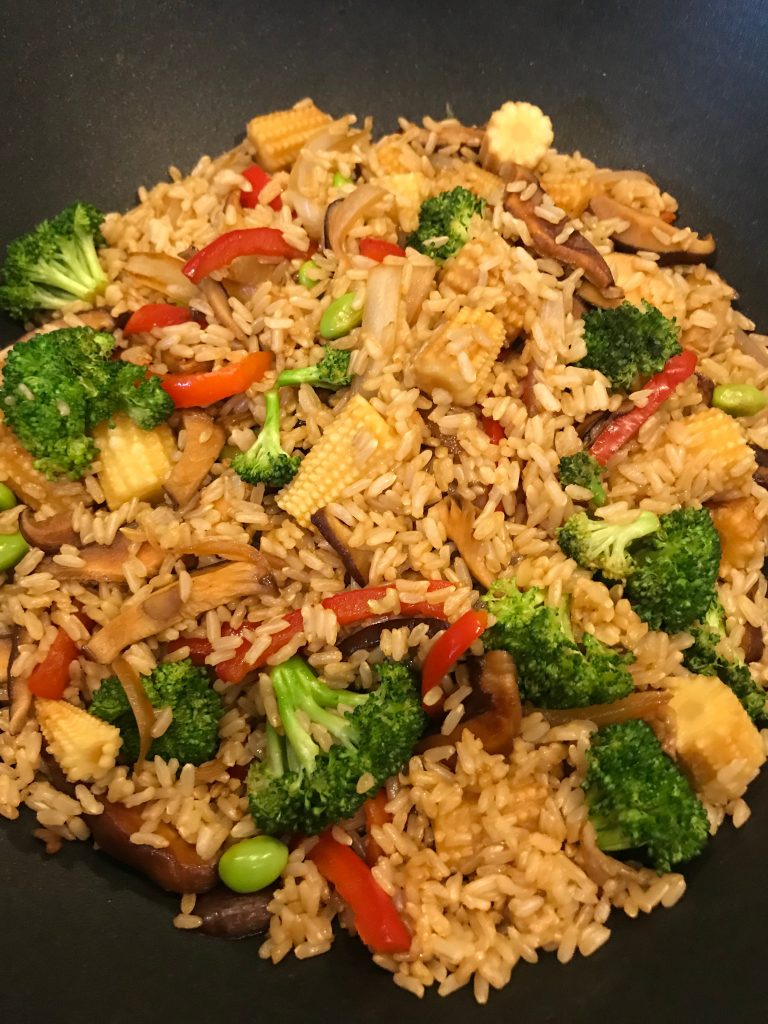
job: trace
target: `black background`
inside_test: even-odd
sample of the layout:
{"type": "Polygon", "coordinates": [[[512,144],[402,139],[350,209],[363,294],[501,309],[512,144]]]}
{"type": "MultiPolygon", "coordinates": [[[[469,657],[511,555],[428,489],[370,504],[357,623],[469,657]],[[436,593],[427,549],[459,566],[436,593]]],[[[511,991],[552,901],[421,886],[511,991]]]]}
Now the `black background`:
{"type": "MultiPolygon", "coordinates": [[[[249,117],[312,95],[323,109],[374,115],[380,132],[392,129],[397,114],[442,116],[447,101],[463,121],[481,121],[506,98],[528,99],[542,105],[553,118],[559,148],[579,148],[600,164],[645,168],[681,200],[682,221],[715,233],[719,244],[718,269],[740,289],[742,309],[768,328],[767,218],[768,128],[768,5],[757,0],[700,3],[531,0],[527,3],[305,2],[53,2],[5,0],[0,7],[0,244],[79,197],[111,210],[131,204],[136,185],[159,180],[170,162],[187,170],[200,154],[230,147],[249,117]]],[[[562,968],[549,955],[537,966],[520,965],[509,988],[478,1010],[467,993],[421,1003],[395,989],[356,942],[341,938],[330,956],[272,967],[258,961],[258,941],[227,943],[171,929],[174,900],[159,896],[140,879],[74,843],[52,860],[29,835],[30,821],[0,825],[0,1015],[4,1021],[190,1022],[260,1019],[289,1022],[329,1019],[333,1012],[350,1022],[422,1022],[439,1014],[445,1024],[473,1019],[542,1023],[764,1020],[766,865],[768,861],[768,783],[764,779],[749,792],[756,818],[738,833],[727,827],[689,872],[690,893],[680,906],[635,923],[616,915],[613,939],[597,955],[562,968]]],[[[16,329],[0,321],[1,340],[10,341],[16,329]]]]}

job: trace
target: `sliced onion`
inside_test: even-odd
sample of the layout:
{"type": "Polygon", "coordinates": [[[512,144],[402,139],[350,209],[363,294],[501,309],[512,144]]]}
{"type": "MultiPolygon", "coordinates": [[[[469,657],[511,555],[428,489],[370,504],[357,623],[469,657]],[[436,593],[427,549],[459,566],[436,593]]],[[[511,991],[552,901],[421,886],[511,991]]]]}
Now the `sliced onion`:
{"type": "Polygon", "coordinates": [[[183,544],[174,549],[181,555],[190,555],[196,557],[215,557],[229,561],[240,561],[249,562],[261,568],[266,564],[264,556],[254,547],[239,540],[211,537],[209,539],[183,544]]]}
{"type": "Polygon", "coordinates": [[[331,124],[312,137],[301,151],[290,173],[288,188],[283,192],[283,197],[295,210],[309,236],[315,240],[320,240],[326,206],[309,197],[315,188],[313,178],[315,163],[312,154],[323,151],[345,149],[358,138],[359,133],[347,134],[353,117],[345,117],[331,124]]]}
{"type": "Polygon", "coordinates": [[[349,233],[356,223],[361,220],[370,209],[383,199],[386,193],[379,187],[371,183],[366,183],[358,187],[348,196],[338,203],[333,203],[328,212],[327,225],[327,242],[332,251],[339,257],[345,252],[344,244],[349,233]]]}
{"type": "Polygon", "coordinates": [[[755,359],[761,366],[768,367],[768,336],[754,333],[748,333],[739,328],[735,333],[735,339],[736,343],[744,353],[755,359]]]}
{"type": "Polygon", "coordinates": [[[596,171],[591,177],[591,181],[606,185],[609,185],[624,180],[641,180],[649,183],[654,184],[653,180],[647,173],[637,170],[617,170],[606,168],[596,171]]]}
{"type": "Polygon", "coordinates": [[[411,268],[411,275],[407,294],[405,298],[405,314],[408,325],[412,325],[418,317],[424,302],[430,293],[436,273],[437,267],[433,260],[429,259],[426,263],[412,263],[411,268]]]}
{"type": "Polygon", "coordinates": [[[402,265],[379,264],[370,271],[367,283],[365,305],[361,329],[377,341],[394,340],[400,305],[400,292],[403,269],[402,265]]]}
{"type": "Polygon", "coordinates": [[[154,710],[141,681],[139,674],[127,661],[124,657],[120,657],[113,664],[113,671],[121,684],[125,693],[136,721],[140,741],[138,758],[136,762],[137,766],[144,762],[152,742],[152,731],[155,720],[154,710]]]}
{"type": "Polygon", "coordinates": [[[238,341],[246,341],[246,336],[234,319],[226,291],[220,283],[208,277],[200,281],[200,288],[214,315],[219,324],[231,330],[238,341]]]}
{"type": "Polygon", "coordinates": [[[126,261],[125,272],[134,277],[139,283],[172,299],[187,302],[197,294],[197,289],[182,272],[184,260],[164,253],[153,253],[137,252],[130,255],[126,261]]]}

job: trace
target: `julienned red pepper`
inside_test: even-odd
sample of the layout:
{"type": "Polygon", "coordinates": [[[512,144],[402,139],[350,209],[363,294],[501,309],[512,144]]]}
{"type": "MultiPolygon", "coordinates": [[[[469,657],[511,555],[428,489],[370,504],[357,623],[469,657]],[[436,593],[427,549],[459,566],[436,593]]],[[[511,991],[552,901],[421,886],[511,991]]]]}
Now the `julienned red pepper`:
{"type": "Polygon", "coordinates": [[[57,635],[43,660],[33,670],[27,681],[27,685],[31,693],[37,697],[57,700],[61,699],[70,679],[69,672],[70,667],[78,655],[78,646],[63,629],[59,628],[57,635]]]}
{"type": "Polygon", "coordinates": [[[280,230],[263,227],[233,230],[220,236],[196,253],[182,268],[182,272],[195,284],[217,270],[227,267],[236,259],[243,256],[257,256],[269,260],[294,259],[306,259],[315,253],[317,246],[312,242],[307,250],[300,250],[288,244],[280,230]]]}
{"type": "MultiPolygon", "coordinates": [[[[243,176],[252,185],[252,192],[240,191],[240,201],[241,207],[250,209],[258,206],[260,202],[259,196],[261,192],[272,179],[270,175],[259,166],[254,164],[243,172],[243,176]]],[[[279,211],[283,205],[281,197],[277,194],[268,204],[274,211],[279,211]]]]}
{"type": "Polygon", "coordinates": [[[410,949],[411,936],[391,898],[377,883],[370,869],[351,848],[336,841],[326,832],[308,854],[320,872],[336,889],[338,893],[354,914],[356,928],[361,939],[374,953],[385,954],[405,953],[410,949]]]}
{"type": "Polygon", "coordinates": [[[386,811],[387,799],[386,791],[383,787],[375,796],[366,800],[363,806],[366,828],[366,860],[370,867],[375,866],[382,852],[372,833],[373,826],[382,826],[391,820],[391,815],[386,811]]]}
{"type": "Polygon", "coordinates": [[[481,421],[482,428],[493,444],[498,445],[506,436],[503,426],[497,421],[490,417],[482,416],[481,421]]]}
{"type": "Polygon", "coordinates": [[[149,331],[156,327],[162,327],[176,325],[197,319],[196,315],[189,308],[165,303],[149,303],[133,312],[123,328],[123,332],[126,336],[149,331]]]}
{"type": "Polygon", "coordinates": [[[397,244],[379,238],[371,237],[360,239],[359,246],[359,251],[360,255],[377,262],[381,262],[389,255],[401,257],[405,257],[405,250],[397,244]]]}
{"type": "MultiPolygon", "coordinates": [[[[439,684],[460,658],[483,633],[487,626],[488,616],[484,610],[469,610],[440,635],[431,647],[422,667],[422,699],[439,684]]],[[[425,711],[431,715],[436,714],[442,704],[442,700],[432,704],[424,704],[425,711]]]]}
{"type": "Polygon", "coordinates": [[[215,402],[244,392],[254,383],[261,380],[271,366],[271,352],[256,352],[248,354],[245,358],[214,371],[188,374],[169,374],[161,378],[162,387],[169,394],[177,408],[205,407],[215,402]]]}
{"type": "MultiPolygon", "coordinates": [[[[231,683],[240,683],[250,671],[264,666],[270,658],[293,639],[304,628],[301,610],[295,610],[285,616],[286,627],[271,638],[270,644],[253,663],[245,660],[252,644],[246,639],[232,657],[216,666],[217,675],[224,681],[231,683]]],[[[369,601],[381,600],[393,584],[348,591],[328,597],[322,601],[324,607],[334,612],[340,625],[350,625],[376,616],[369,606],[369,601]]],[[[168,644],[169,652],[188,645],[191,658],[196,664],[204,664],[206,657],[212,653],[212,644],[204,638],[180,638],[168,644]]],[[[433,617],[445,617],[439,603],[425,601],[411,603],[401,602],[401,613],[412,615],[429,615],[433,617]]],[[[231,630],[225,625],[222,630],[223,635],[241,635],[246,631],[255,630],[260,623],[245,622],[237,630],[231,630]]],[[[430,581],[428,587],[430,592],[452,586],[444,581],[430,581]]]]}
{"type": "Polygon", "coordinates": [[[669,360],[661,371],[649,380],[643,389],[649,392],[645,406],[638,406],[629,412],[610,421],[597,437],[589,449],[589,453],[604,467],[623,445],[636,436],[643,425],[668,399],[674,392],[678,386],[694,373],[697,362],[697,355],[689,350],[685,350],[669,360]]]}

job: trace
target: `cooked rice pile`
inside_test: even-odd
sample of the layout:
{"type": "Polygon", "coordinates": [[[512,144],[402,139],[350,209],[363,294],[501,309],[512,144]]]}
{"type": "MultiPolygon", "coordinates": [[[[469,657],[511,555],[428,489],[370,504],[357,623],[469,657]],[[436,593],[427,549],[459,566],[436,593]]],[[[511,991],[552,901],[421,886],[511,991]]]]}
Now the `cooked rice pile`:
{"type": "MultiPolygon", "coordinates": [[[[330,507],[352,529],[351,546],[371,556],[370,583],[399,582],[375,611],[396,611],[401,598],[424,596],[427,578],[453,583],[444,608],[452,621],[478,597],[467,566],[448,538],[436,505],[448,492],[477,506],[474,535],[492,572],[513,574],[521,586],[547,586],[553,603],[564,593],[572,594],[575,625],[636,652],[633,679],[638,687],[661,687],[682,673],[683,638],[650,632],[624,600],[566,559],[552,534],[576,508],[555,475],[559,458],[582,446],[574,425],[591,413],[619,407],[600,373],[571,365],[586,353],[574,294],[582,276],[515,244],[522,231],[486,178],[487,219],[457,256],[447,262],[410,325],[403,300],[393,329],[377,339],[360,327],[343,339],[362,390],[395,434],[394,466],[359,482],[330,507]],[[412,383],[411,357],[433,329],[467,307],[496,314],[512,342],[498,354],[481,407],[459,407],[438,387],[428,396],[412,383]],[[478,411],[502,424],[507,438],[493,445],[480,425],[478,411]],[[526,401],[523,385],[531,371],[535,382],[526,401]]],[[[375,835],[384,852],[374,873],[405,911],[415,933],[409,956],[379,960],[399,985],[419,995],[431,984],[445,995],[470,981],[479,1000],[506,983],[515,964],[552,950],[562,962],[594,952],[606,941],[611,908],[633,915],[676,902],[685,888],[682,876],[641,871],[632,882],[594,883],[582,867],[585,808],[581,787],[590,724],[550,727],[536,714],[527,717],[512,756],[490,756],[466,733],[452,768],[448,747],[413,758],[390,795],[393,820],[375,835]]],[[[22,681],[45,655],[59,626],[81,641],[80,607],[98,625],[112,620],[129,595],[146,594],[185,576],[187,568],[172,548],[211,537],[248,541],[256,532],[274,570],[279,595],[244,599],[131,645],[124,656],[141,674],[151,671],[169,639],[196,634],[213,642],[212,666],[229,658],[242,640],[221,630],[253,620],[254,660],[291,610],[302,608],[303,631],[271,661],[281,661],[299,648],[334,687],[370,681],[372,656],[361,651],[346,662],[336,645],[339,623],[319,601],[345,588],[343,564],[317,531],[299,526],[262,487],[250,487],[219,462],[193,502],[182,510],[135,501],[108,512],[95,474],[88,477],[73,522],[83,542],[109,543],[129,524],[132,553],[146,540],[168,552],[155,578],[133,553],[124,563],[124,584],[87,585],[40,570],[43,552],[33,548],[3,585],[0,626],[22,629],[13,675],[22,681]]],[[[303,154],[300,201],[288,170],[278,170],[258,207],[243,210],[234,200],[254,154],[248,141],[217,159],[202,157],[188,177],[172,166],[169,181],[140,191],[138,207],[106,218],[102,256],[111,281],[98,306],[114,316],[171,297],[131,269],[135,253],[181,254],[234,227],[279,226],[289,243],[305,250],[308,240],[304,225],[354,186],[332,186],[332,172],[357,173],[383,186],[383,197],[349,235],[395,238],[415,226],[420,201],[443,188],[479,182],[478,154],[455,123],[426,120],[372,145],[368,123],[303,154]],[[289,201],[277,213],[265,202],[290,186],[299,217],[293,220],[289,201]]],[[[216,683],[227,705],[215,773],[156,759],[134,774],[120,766],[69,798],[55,789],[41,767],[41,734],[33,717],[11,732],[8,709],[0,710],[0,814],[13,820],[25,804],[38,818],[37,834],[52,851],[64,840],[89,838],[83,814],[98,813],[101,797],[141,809],[143,829],[133,840],[163,846],[158,825],[171,822],[204,858],[214,856],[229,841],[254,834],[240,770],[263,751],[265,718],[277,715],[269,678],[262,670],[237,687],[216,683]]],[[[608,517],[636,505],[660,513],[722,495],[750,500],[751,544],[721,567],[729,640],[740,645],[747,627],[768,622],[764,561],[768,494],[751,479],[755,461],[748,443],[767,444],[766,417],[736,420],[704,407],[694,379],[686,382],[610,465],[608,517]]],[[[549,149],[536,169],[550,197],[607,259],[631,302],[647,299],[681,322],[683,344],[700,354],[700,370],[714,381],[743,380],[767,387],[768,372],[741,344],[754,325],[732,306],[733,289],[703,264],[662,267],[655,255],[614,253],[609,228],[588,210],[598,191],[657,215],[673,214],[677,203],[643,174],[598,169],[589,159],[549,149]]],[[[319,319],[333,298],[354,290],[364,299],[371,264],[359,255],[316,255],[322,281],[308,292],[287,263],[256,267],[248,281],[231,284],[226,325],[200,291],[190,301],[210,321],[156,329],[148,336],[117,338],[123,357],[160,373],[221,366],[236,351],[270,350],[276,371],[317,361],[319,319]]],[[[260,954],[266,958],[313,955],[329,948],[340,905],[299,845],[271,904],[273,922],[260,954]]],[[[285,449],[308,451],[329,428],[346,392],[325,399],[307,385],[282,391],[285,449]]],[[[253,442],[274,373],[219,409],[229,444],[244,450],[253,442]]],[[[66,699],[81,706],[110,670],[82,657],[74,664],[66,699]]],[[[422,659],[431,642],[419,628],[384,631],[383,654],[422,659]]],[[[743,799],[709,807],[713,831],[728,813],[738,826],[749,814],[743,799]]],[[[400,291],[405,300],[420,258],[414,253],[401,263],[400,291]]],[[[194,899],[184,898],[178,925],[195,928],[194,899]]],[[[65,547],[54,561],[77,568],[78,549],[65,547]]],[[[75,305],[56,323],[78,325],[85,310],[75,305]]],[[[19,510],[0,514],[0,528],[12,527],[19,510]]],[[[763,662],[751,666],[758,680],[768,679],[763,662]]]]}

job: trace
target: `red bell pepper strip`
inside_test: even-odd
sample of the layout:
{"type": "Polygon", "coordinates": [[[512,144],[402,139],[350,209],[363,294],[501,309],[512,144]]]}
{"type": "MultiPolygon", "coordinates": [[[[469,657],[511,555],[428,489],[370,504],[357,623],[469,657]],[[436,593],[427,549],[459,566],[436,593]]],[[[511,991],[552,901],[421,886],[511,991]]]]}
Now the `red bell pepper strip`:
{"type": "Polygon", "coordinates": [[[374,953],[385,954],[405,953],[410,949],[411,936],[391,898],[377,883],[370,869],[351,848],[336,841],[329,833],[324,833],[308,855],[320,872],[334,887],[353,913],[358,933],[361,939],[374,953]]]}
{"type": "Polygon", "coordinates": [[[375,866],[382,851],[372,834],[373,826],[382,826],[392,820],[391,816],[386,810],[386,805],[388,801],[385,789],[383,787],[375,796],[366,800],[363,806],[367,834],[366,843],[366,860],[370,867],[375,866]]]}
{"type": "Polygon", "coordinates": [[[207,406],[215,402],[244,392],[254,383],[262,379],[271,365],[271,353],[262,351],[248,354],[244,359],[213,371],[188,374],[169,374],[161,378],[162,387],[171,396],[177,409],[207,406]]]}
{"type": "MultiPolygon", "coordinates": [[[[483,633],[487,626],[488,616],[484,610],[469,610],[436,639],[429,652],[422,667],[422,701],[429,692],[440,685],[441,680],[453,667],[460,658],[483,633]]],[[[442,701],[435,704],[424,704],[424,710],[432,716],[440,709],[442,701]]]]}
{"type": "Polygon", "coordinates": [[[370,237],[360,239],[359,246],[359,251],[360,255],[378,262],[382,262],[386,256],[397,256],[401,257],[405,256],[405,250],[400,246],[394,243],[378,238],[370,237]]]}
{"type": "Polygon", "coordinates": [[[481,424],[484,431],[494,445],[498,445],[506,436],[503,426],[497,421],[490,417],[481,416],[481,424]]]}
{"type": "Polygon", "coordinates": [[[307,250],[299,250],[287,243],[282,233],[278,229],[262,227],[258,228],[238,229],[223,234],[196,253],[182,268],[182,272],[195,284],[217,270],[227,267],[236,259],[243,256],[258,256],[273,260],[290,259],[308,259],[316,250],[317,246],[311,243],[307,250]]]}
{"type": "Polygon", "coordinates": [[[27,685],[31,693],[37,697],[60,700],[70,681],[69,668],[78,655],[78,646],[63,629],[59,628],[57,635],[43,660],[33,670],[27,681],[27,685]]]}
{"type": "MultiPolygon", "coordinates": [[[[369,602],[383,599],[388,590],[392,589],[393,583],[383,586],[345,591],[327,598],[322,601],[324,607],[334,612],[340,625],[344,626],[356,623],[377,615],[369,607],[369,602]]],[[[438,617],[445,617],[440,604],[423,601],[408,603],[401,601],[401,612],[412,616],[427,615],[438,617]]],[[[430,593],[453,585],[445,581],[429,581],[428,592],[430,593]]]]}
{"type": "Polygon", "coordinates": [[[196,319],[196,315],[188,308],[165,303],[148,303],[132,313],[122,330],[125,336],[150,331],[154,328],[181,324],[196,319]]]}
{"type": "MultiPolygon", "coordinates": [[[[260,201],[259,197],[261,192],[272,179],[270,175],[258,165],[254,164],[243,172],[243,176],[252,186],[252,192],[240,191],[240,201],[241,207],[249,209],[257,207],[260,201]]],[[[275,211],[279,211],[283,205],[281,197],[278,195],[267,204],[275,211]]]]}
{"type": "Polygon", "coordinates": [[[589,453],[595,458],[600,465],[606,465],[625,443],[634,438],[645,423],[668,399],[674,392],[678,386],[694,373],[697,362],[697,355],[688,349],[669,359],[661,371],[649,379],[644,389],[649,392],[645,406],[636,407],[629,412],[610,421],[597,437],[589,449],[589,453]]]}

